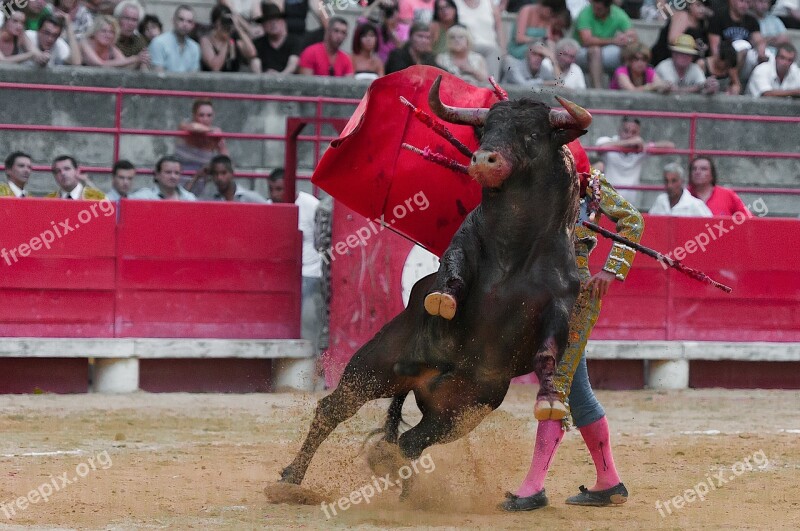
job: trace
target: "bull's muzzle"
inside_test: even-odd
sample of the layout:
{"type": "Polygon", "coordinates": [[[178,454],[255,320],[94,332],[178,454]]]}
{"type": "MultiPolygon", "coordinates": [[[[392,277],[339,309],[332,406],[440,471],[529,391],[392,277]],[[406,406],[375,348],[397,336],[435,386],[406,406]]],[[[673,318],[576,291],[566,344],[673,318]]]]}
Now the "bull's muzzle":
{"type": "Polygon", "coordinates": [[[511,173],[511,164],[499,152],[480,149],[474,153],[469,168],[469,175],[484,187],[495,188],[499,187],[503,182],[511,173]]]}

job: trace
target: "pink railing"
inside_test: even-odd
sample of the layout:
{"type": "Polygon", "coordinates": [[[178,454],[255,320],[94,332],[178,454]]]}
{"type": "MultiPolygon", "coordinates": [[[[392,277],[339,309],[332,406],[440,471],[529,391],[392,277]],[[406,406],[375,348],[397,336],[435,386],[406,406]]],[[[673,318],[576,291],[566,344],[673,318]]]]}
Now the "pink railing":
{"type": "MultiPolygon", "coordinates": [[[[360,100],[319,96],[290,96],[186,91],[128,88],[84,87],[0,82],[0,89],[100,94],[114,95],[114,127],[100,127],[37,125],[0,123],[0,130],[19,131],[104,134],[113,136],[113,161],[119,158],[121,137],[127,135],[186,137],[189,133],[183,131],[125,128],[122,123],[122,116],[125,96],[138,96],[190,98],[212,98],[216,100],[265,101],[315,104],[314,122],[315,128],[313,135],[301,135],[296,140],[314,143],[314,168],[318,162],[322,142],[329,142],[336,137],[322,135],[323,117],[323,108],[325,104],[356,106],[360,100]]],[[[690,120],[689,147],[685,149],[648,149],[648,153],[655,155],[686,155],[690,158],[701,155],[716,157],[747,157],[773,159],[800,159],[800,152],[784,152],[723,150],[705,150],[697,148],[697,124],[699,120],[800,124],[800,117],[759,116],[712,113],[592,109],[593,115],[629,116],[664,119],[686,119],[690,120]]],[[[209,135],[240,140],[286,142],[286,135],[226,132],[209,135]]],[[[800,195],[800,189],[760,187],[733,187],[736,192],[800,195]]],[[[660,185],[620,186],[634,190],[664,190],[660,185]]],[[[81,167],[84,171],[98,173],[110,173],[111,167],[81,167]]],[[[265,173],[237,171],[238,177],[265,178],[265,173]]],[[[613,149],[594,146],[585,146],[588,152],[610,151],[613,149]]],[[[35,165],[34,171],[50,171],[49,166],[35,165]]],[[[142,174],[153,173],[148,169],[141,169],[142,174]]]]}

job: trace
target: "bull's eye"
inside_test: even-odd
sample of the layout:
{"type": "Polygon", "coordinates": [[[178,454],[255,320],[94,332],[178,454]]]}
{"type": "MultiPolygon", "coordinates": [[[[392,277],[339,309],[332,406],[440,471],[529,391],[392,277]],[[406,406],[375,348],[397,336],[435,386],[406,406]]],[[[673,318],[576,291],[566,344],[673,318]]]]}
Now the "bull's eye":
{"type": "Polygon", "coordinates": [[[523,137],[523,138],[527,148],[532,148],[535,143],[537,139],[537,135],[533,134],[528,134],[523,137]]]}

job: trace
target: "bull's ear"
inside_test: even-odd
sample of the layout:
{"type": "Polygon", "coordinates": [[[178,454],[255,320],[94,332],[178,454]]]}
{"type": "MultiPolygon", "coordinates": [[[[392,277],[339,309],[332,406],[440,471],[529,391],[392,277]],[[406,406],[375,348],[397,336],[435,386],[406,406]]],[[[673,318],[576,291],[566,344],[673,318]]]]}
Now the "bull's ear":
{"type": "Polygon", "coordinates": [[[554,141],[558,145],[564,145],[569,143],[583,135],[587,133],[587,130],[571,129],[557,129],[552,132],[552,137],[554,141]]]}

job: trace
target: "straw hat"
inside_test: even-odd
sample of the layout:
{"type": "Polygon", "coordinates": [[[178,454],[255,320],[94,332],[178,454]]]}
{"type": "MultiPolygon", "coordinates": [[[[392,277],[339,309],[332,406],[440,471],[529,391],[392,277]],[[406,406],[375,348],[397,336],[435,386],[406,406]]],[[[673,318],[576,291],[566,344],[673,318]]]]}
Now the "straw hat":
{"type": "Polygon", "coordinates": [[[694,38],[687,34],[680,34],[669,48],[671,51],[695,56],[699,55],[694,38]]]}

